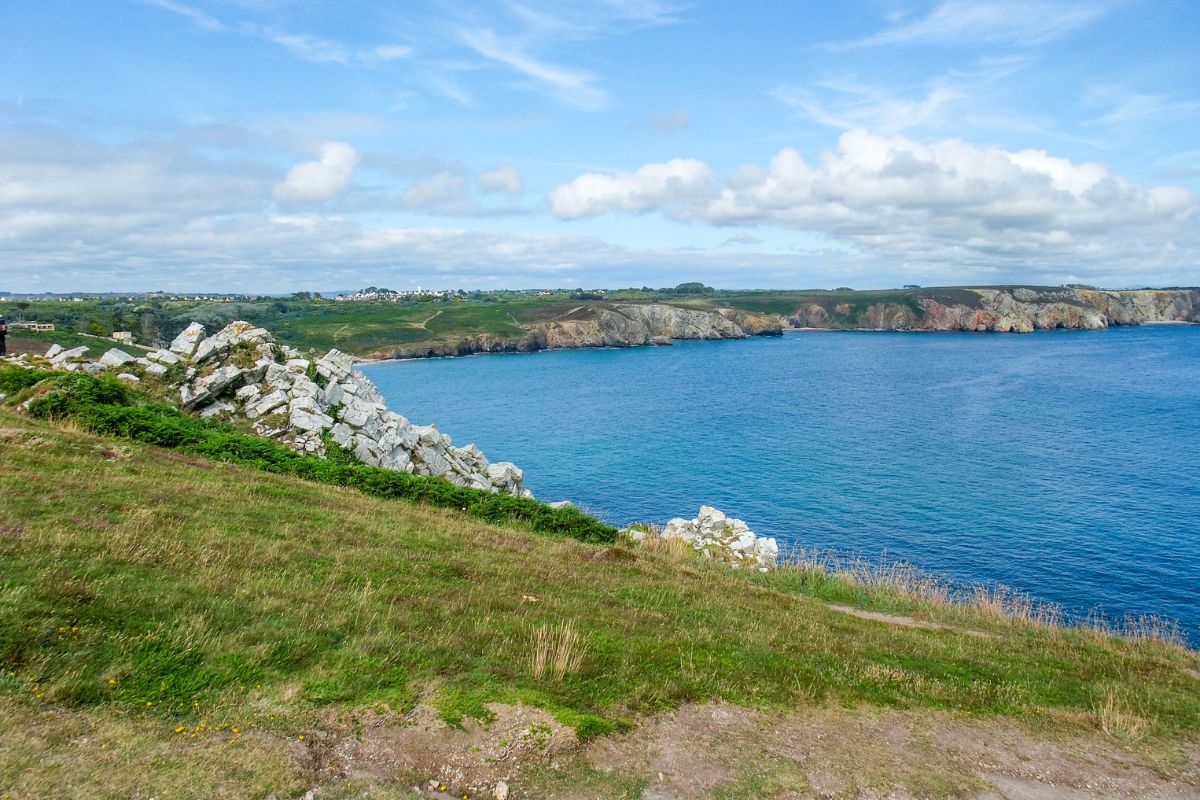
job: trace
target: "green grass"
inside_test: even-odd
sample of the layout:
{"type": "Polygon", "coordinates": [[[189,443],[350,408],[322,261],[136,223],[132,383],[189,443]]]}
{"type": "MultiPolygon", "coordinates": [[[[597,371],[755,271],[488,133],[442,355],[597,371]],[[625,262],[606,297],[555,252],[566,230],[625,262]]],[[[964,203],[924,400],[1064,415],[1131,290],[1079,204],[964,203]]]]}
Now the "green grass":
{"type": "Polygon", "coordinates": [[[61,420],[70,419],[91,432],[109,434],[272,472],[297,476],[316,482],[356,488],[366,494],[458,509],[486,521],[522,524],[537,532],[571,536],[584,541],[613,542],[617,531],[571,506],[556,509],[537,501],[458,486],[441,479],[364,465],[349,453],[336,447],[327,459],[300,454],[270,440],[240,432],[224,422],[200,420],[138,392],[112,377],[81,374],[48,374],[39,370],[0,367],[0,387],[9,387],[18,398],[36,386],[37,392],[28,398],[28,411],[37,418],[61,420]]]}
{"type": "MultiPolygon", "coordinates": [[[[0,704],[1,734],[25,748],[0,748],[0,787],[33,767],[19,754],[52,747],[72,726],[120,740],[140,761],[97,759],[125,796],[132,785],[188,784],[214,768],[238,790],[302,792],[309,778],[289,771],[285,745],[327,720],[367,710],[408,710],[422,697],[451,722],[488,717],[487,702],[519,702],[544,708],[586,737],[622,730],[634,719],[691,702],[721,701],[776,711],[828,706],[938,709],[978,717],[1013,716],[1055,729],[1096,728],[1105,703],[1145,723],[1150,737],[1163,742],[1200,731],[1195,654],[1178,646],[982,617],[970,621],[992,637],[896,627],[832,612],[825,600],[847,598],[962,624],[964,611],[944,610],[788,570],[765,575],[731,572],[641,549],[537,534],[522,519],[496,526],[455,509],[376,497],[361,491],[85,431],[73,418],[55,423],[31,419],[0,408],[0,704]],[[579,633],[580,665],[560,678],[535,675],[531,661],[538,631],[570,621],[579,633]],[[205,748],[185,758],[171,741],[194,733],[205,748]],[[235,745],[244,735],[261,752],[254,760],[235,745]]],[[[60,788],[82,772],[48,773],[48,786],[60,788]]]]}
{"type": "Polygon", "coordinates": [[[89,348],[87,355],[93,358],[97,358],[109,349],[116,347],[138,357],[149,351],[147,347],[119,343],[107,338],[82,334],[67,330],[57,330],[50,332],[36,332],[25,329],[11,329],[8,336],[8,353],[13,353],[36,350],[43,353],[51,344],[59,344],[65,349],[71,349],[83,345],[89,348]]]}
{"type": "Polygon", "coordinates": [[[365,496],[362,492],[49,428],[5,413],[3,583],[0,649],[12,686],[37,685],[48,700],[69,706],[111,704],[187,718],[193,701],[235,703],[237,695],[298,690],[294,705],[405,703],[426,686],[438,686],[449,717],[476,716],[486,700],[521,699],[597,725],[691,701],[715,700],[780,707],[826,702],[944,708],[983,714],[1089,713],[1115,686],[1163,733],[1197,729],[1200,707],[1192,678],[1180,671],[1193,655],[1170,645],[995,622],[995,640],[886,626],[833,613],[820,601],[838,586],[807,587],[785,571],[767,575],[727,573],[623,550],[621,556],[596,560],[599,546],[482,524],[466,514],[365,496]],[[534,679],[528,665],[535,628],[575,620],[586,656],[579,672],[559,681],[534,679]]]}

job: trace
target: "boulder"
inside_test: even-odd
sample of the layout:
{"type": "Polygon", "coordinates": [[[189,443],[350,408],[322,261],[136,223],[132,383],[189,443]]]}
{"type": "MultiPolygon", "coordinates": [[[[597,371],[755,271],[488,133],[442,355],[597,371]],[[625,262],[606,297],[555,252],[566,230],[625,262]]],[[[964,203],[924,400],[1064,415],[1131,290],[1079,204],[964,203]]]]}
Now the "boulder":
{"type": "Polygon", "coordinates": [[[152,363],[144,367],[143,373],[147,375],[156,376],[164,375],[168,371],[166,366],[159,363],[152,363]]]}
{"type": "Polygon", "coordinates": [[[169,350],[163,349],[151,352],[147,355],[147,359],[169,366],[180,363],[180,357],[169,350]]]}
{"type": "Polygon", "coordinates": [[[117,379],[130,383],[140,383],[140,378],[130,373],[123,372],[116,375],[117,379]]]}
{"type": "Polygon", "coordinates": [[[335,349],[329,351],[326,355],[316,360],[315,364],[318,373],[330,381],[340,381],[350,375],[353,365],[353,357],[335,349]]]}
{"type": "Polygon", "coordinates": [[[50,359],[53,367],[60,367],[73,359],[82,357],[90,348],[87,346],[79,346],[74,348],[65,350],[60,349],[58,353],[50,359]]]}
{"type": "Polygon", "coordinates": [[[205,335],[205,327],[197,322],[193,322],[176,337],[169,346],[169,351],[174,354],[189,358],[193,355],[205,335]]]}
{"type": "Polygon", "coordinates": [[[302,431],[320,432],[333,426],[334,420],[326,415],[299,408],[291,408],[289,416],[289,423],[292,428],[302,431]]]}
{"type": "Polygon", "coordinates": [[[246,410],[246,416],[251,419],[257,418],[273,412],[287,404],[288,400],[287,396],[282,390],[276,390],[247,405],[246,410]]]}
{"type": "Polygon", "coordinates": [[[186,410],[194,409],[217,397],[242,376],[244,370],[234,365],[228,364],[205,376],[197,377],[192,383],[181,386],[181,403],[186,410]]]}
{"type": "Polygon", "coordinates": [[[333,425],[330,432],[333,439],[338,445],[344,448],[348,447],[353,437],[353,432],[351,428],[344,423],[340,422],[333,425]]]}
{"type": "Polygon", "coordinates": [[[257,385],[250,384],[239,388],[235,393],[235,398],[244,404],[252,403],[261,395],[261,391],[257,385]]]}
{"type": "Polygon", "coordinates": [[[135,357],[117,348],[112,348],[105,352],[99,359],[99,363],[108,368],[113,368],[122,366],[128,363],[136,361],[135,357]]]}
{"type": "Polygon", "coordinates": [[[45,358],[52,360],[60,353],[62,353],[64,349],[60,344],[53,343],[44,355],[45,358]]]}
{"type": "Polygon", "coordinates": [[[234,404],[224,401],[218,401],[207,406],[199,411],[199,415],[203,418],[209,418],[217,416],[223,416],[231,414],[237,410],[234,404]]]}

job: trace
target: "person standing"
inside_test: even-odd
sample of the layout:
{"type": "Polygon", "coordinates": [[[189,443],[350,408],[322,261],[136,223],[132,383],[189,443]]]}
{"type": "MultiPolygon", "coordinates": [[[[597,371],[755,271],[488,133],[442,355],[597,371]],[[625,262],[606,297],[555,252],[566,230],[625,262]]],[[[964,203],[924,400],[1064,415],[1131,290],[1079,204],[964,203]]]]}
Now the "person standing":
{"type": "Polygon", "coordinates": [[[7,324],[5,318],[0,318],[0,356],[6,355],[6,344],[7,324]]]}

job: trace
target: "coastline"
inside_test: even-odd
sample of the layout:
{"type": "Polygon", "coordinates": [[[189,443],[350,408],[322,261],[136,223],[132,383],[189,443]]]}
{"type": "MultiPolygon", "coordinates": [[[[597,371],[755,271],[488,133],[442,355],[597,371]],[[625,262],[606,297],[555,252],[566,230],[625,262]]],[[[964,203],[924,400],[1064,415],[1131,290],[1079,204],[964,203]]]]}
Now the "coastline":
{"type": "MultiPolygon", "coordinates": [[[[534,349],[483,349],[451,354],[404,355],[387,357],[353,356],[355,365],[373,365],[397,362],[422,361],[440,359],[456,359],[488,355],[535,355],[540,353],[576,350],[620,350],[648,347],[664,347],[662,343],[646,342],[617,345],[587,345],[546,347],[534,349]]],[[[739,337],[705,338],[676,337],[671,339],[672,343],[681,342],[727,341],[792,334],[814,334],[843,333],[856,334],[889,333],[927,335],[1008,335],[1008,331],[986,330],[863,327],[845,328],[802,326],[781,326],[778,334],[753,334],[739,337]]],[[[1121,328],[1154,327],[1200,327],[1200,322],[1177,320],[1155,320],[1125,324],[1112,324],[1094,328],[1086,327],[1036,328],[1024,333],[1039,334],[1069,331],[1084,332],[1100,332],[1121,328]]]]}

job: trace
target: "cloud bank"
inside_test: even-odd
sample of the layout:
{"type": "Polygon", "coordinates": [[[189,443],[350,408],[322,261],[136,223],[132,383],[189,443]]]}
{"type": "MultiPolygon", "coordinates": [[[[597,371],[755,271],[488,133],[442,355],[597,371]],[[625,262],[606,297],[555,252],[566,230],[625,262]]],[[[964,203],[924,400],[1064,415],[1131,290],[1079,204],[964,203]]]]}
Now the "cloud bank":
{"type": "Polygon", "coordinates": [[[858,129],[841,135],[836,149],[823,153],[816,164],[808,164],[796,150],[782,149],[766,166],[750,165],[739,168],[719,186],[710,180],[711,170],[703,162],[679,159],[612,176],[588,173],[558,187],[549,196],[550,209],[563,220],[617,211],[661,211],[677,220],[739,226],[770,226],[822,233],[843,239],[863,251],[890,258],[976,264],[1015,260],[1030,266],[1081,259],[1136,265],[1139,259],[1186,264],[1196,244],[1200,201],[1194,193],[1179,187],[1146,188],[1128,182],[1097,163],[1074,163],[1039,150],[1010,151],[979,147],[953,139],[926,145],[901,136],[883,137],[858,129]]]}

